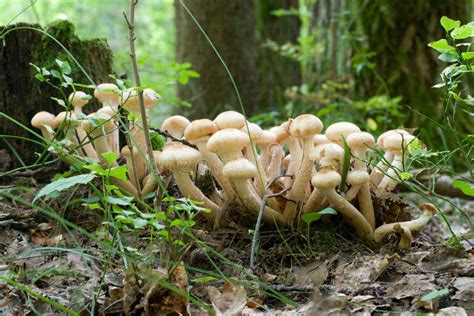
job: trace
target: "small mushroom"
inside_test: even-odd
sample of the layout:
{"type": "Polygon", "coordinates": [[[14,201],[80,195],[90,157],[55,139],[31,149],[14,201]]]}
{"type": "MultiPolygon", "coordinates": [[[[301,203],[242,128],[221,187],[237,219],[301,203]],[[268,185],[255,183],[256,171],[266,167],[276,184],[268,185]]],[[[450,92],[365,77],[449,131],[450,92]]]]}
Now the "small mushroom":
{"type": "Polygon", "coordinates": [[[182,138],[185,130],[190,123],[188,119],[183,116],[178,115],[174,115],[164,120],[161,126],[161,130],[167,131],[170,135],[178,139],[182,138]]]}
{"type": "MultiPolygon", "coordinates": [[[[258,215],[263,201],[252,189],[249,181],[254,177],[257,176],[257,169],[250,161],[244,158],[237,158],[237,159],[229,161],[225,164],[223,170],[224,176],[228,178],[234,186],[234,188],[243,204],[247,208],[255,214],[258,215]]],[[[263,219],[269,223],[274,223],[285,224],[285,217],[280,213],[265,205],[263,213],[263,219]]]]}
{"type": "MultiPolygon", "coordinates": [[[[115,84],[107,83],[97,85],[94,91],[94,96],[99,100],[103,107],[103,108],[108,110],[106,113],[112,117],[114,121],[115,125],[118,126],[118,120],[117,115],[121,101],[121,96],[119,88],[115,84]]],[[[118,154],[120,149],[119,144],[119,132],[118,127],[115,127],[107,137],[108,141],[111,151],[118,154]]]]}
{"type": "Polygon", "coordinates": [[[215,153],[220,157],[224,164],[232,160],[238,159],[243,157],[242,152],[243,148],[249,144],[249,139],[248,135],[240,130],[232,128],[225,128],[227,129],[222,129],[213,134],[209,139],[207,143],[207,148],[210,152],[215,153]]]}
{"type": "Polygon", "coordinates": [[[410,249],[413,241],[412,233],[411,232],[408,228],[397,223],[392,230],[400,236],[399,244],[398,245],[400,249],[402,249],[406,250],[410,249]]]}
{"type": "Polygon", "coordinates": [[[78,123],[77,116],[73,112],[69,112],[63,111],[56,115],[54,121],[54,125],[58,127],[63,127],[63,131],[65,136],[70,142],[73,145],[68,147],[69,150],[77,151],[82,157],[86,156],[85,152],[83,151],[81,146],[80,146],[78,138],[75,132],[75,128],[78,123]]]}
{"type": "Polygon", "coordinates": [[[367,150],[371,148],[375,145],[375,140],[372,135],[366,132],[356,132],[351,134],[347,138],[347,143],[349,146],[354,157],[354,163],[353,172],[349,174],[347,181],[351,186],[346,195],[346,199],[350,201],[356,196],[358,197],[359,205],[361,211],[364,216],[375,229],[375,218],[369,182],[370,178],[365,165],[366,155],[367,150]]]}
{"type": "MultiPolygon", "coordinates": [[[[74,113],[76,117],[80,119],[84,116],[83,111],[83,107],[88,103],[90,96],[82,91],[75,91],[69,95],[69,102],[73,105],[74,109],[74,113]]],[[[82,148],[87,157],[93,159],[97,159],[97,154],[92,145],[88,139],[87,135],[80,125],[78,125],[75,130],[78,138],[78,143],[82,148]]]]}
{"type": "Polygon", "coordinates": [[[289,126],[291,137],[300,139],[303,145],[302,160],[297,174],[294,180],[293,185],[288,197],[289,199],[285,206],[284,215],[287,222],[290,223],[294,220],[298,211],[298,206],[301,206],[305,198],[305,191],[309,184],[311,177],[313,162],[310,156],[313,148],[313,141],[314,135],[322,131],[323,127],[323,124],[320,119],[313,115],[307,114],[303,114],[291,121],[289,126]]]}
{"type": "Polygon", "coordinates": [[[326,129],[325,136],[326,136],[328,140],[341,146],[342,148],[343,144],[343,138],[347,139],[348,136],[353,133],[360,132],[360,128],[356,125],[352,123],[348,122],[340,122],[332,124],[326,129]]]}
{"type": "Polygon", "coordinates": [[[208,141],[211,136],[218,131],[217,125],[212,121],[208,119],[193,120],[186,128],[184,131],[184,135],[186,139],[197,146],[202,155],[203,159],[207,162],[210,172],[214,177],[228,199],[233,199],[235,194],[231,184],[223,175],[223,163],[215,153],[210,152],[207,148],[208,141]]]}
{"type": "Polygon", "coordinates": [[[411,135],[403,129],[396,129],[394,130],[390,130],[381,134],[377,139],[377,143],[378,147],[385,150],[383,158],[376,165],[371,172],[370,177],[370,187],[377,187],[384,176],[393,160],[393,153],[386,150],[384,145],[384,141],[386,137],[395,133],[406,135],[411,135]]]}
{"type": "Polygon", "coordinates": [[[384,143],[385,149],[393,154],[393,159],[392,164],[383,178],[378,187],[378,193],[379,195],[393,190],[397,184],[399,178],[398,174],[404,170],[404,164],[405,160],[408,156],[407,146],[415,137],[411,135],[405,135],[401,133],[394,133],[389,135],[384,139],[384,143]]]}
{"type": "Polygon", "coordinates": [[[158,155],[157,163],[161,169],[168,169],[172,172],[178,187],[184,196],[190,199],[203,202],[204,207],[209,208],[212,212],[202,214],[213,223],[219,212],[219,207],[215,203],[205,196],[202,192],[192,181],[189,174],[194,171],[201,157],[201,153],[193,148],[176,142],[173,142],[166,145],[162,152],[158,155]]]}
{"type": "Polygon", "coordinates": [[[341,213],[348,223],[354,227],[360,237],[366,240],[373,240],[373,228],[360,212],[351,204],[336,192],[335,188],[341,183],[341,176],[335,171],[330,170],[328,171],[318,172],[312,179],[312,183],[314,187],[321,191],[333,208],[340,213],[341,213]]]}
{"type": "Polygon", "coordinates": [[[409,230],[412,234],[420,231],[430,220],[437,212],[436,208],[433,204],[429,203],[424,203],[419,206],[422,211],[422,213],[419,218],[414,220],[402,222],[395,223],[385,224],[375,229],[374,234],[374,240],[377,242],[381,242],[389,234],[393,232],[396,225],[399,225],[409,230]]]}
{"type": "Polygon", "coordinates": [[[45,111],[41,111],[41,112],[36,113],[33,117],[31,121],[31,125],[36,128],[40,129],[42,134],[44,138],[50,141],[54,140],[54,134],[45,126],[49,126],[52,129],[56,128],[55,123],[55,117],[54,115],[50,113],[45,111]]]}
{"type": "Polygon", "coordinates": [[[240,129],[246,125],[246,121],[244,116],[240,113],[235,111],[225,111],[216,116],[215,120],[214,118],[214,123],[217,125],[218,129],[227,129],[229,128],[240,129]]]}

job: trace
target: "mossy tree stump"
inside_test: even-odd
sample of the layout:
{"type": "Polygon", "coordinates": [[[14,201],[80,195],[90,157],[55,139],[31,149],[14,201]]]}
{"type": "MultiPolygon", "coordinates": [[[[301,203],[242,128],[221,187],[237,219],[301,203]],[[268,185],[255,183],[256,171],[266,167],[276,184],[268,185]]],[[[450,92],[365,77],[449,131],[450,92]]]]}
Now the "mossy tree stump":
{"type": "MultiPolygon", "coordinates": [[[[35,77],[36,71],[31,64],[48,69],[57,69],[56,59],[68,62],[72,68],[72,77],[75,83],[91,85],[92,83],[68,55],[66,51],[51,38],[38,30],[43,30],[60,42],[76,59],[96,84],[110,81],[109,75],[113,72],[113,58],[112,53],[105,39],[93,39],[81,40],[75,33],[74,25],[67,21],[62,20],[51,23],[44,30],[40,25],[20,23],[6,27],[0,27],[0,34],[6,34],[0,46],[0,111],[29,127],[30,121],[36,112],[47,111],[56,114],[65,110],[53,98],[62,98],[60,92],[47,84],[39,81],[35,77]]],[[[8,151],[12,158],[8,167],[0,165],[4,168],[14,168],[22,165],[13,153],[12,147],[25,164],[31,164],[37,159],[35,152],[42,151],[41,147],[29,141],[20,138],[0,137],[0,152],[8,151]]],[[[0,134],[36,139],[29,132],[1,116],[0,121],[0,134]]],[[[87,107],[85,111],[90,112],[100,106],[93,100],[87,107]]],[[[66,90],[67,95],[73,90],[66,90]]],[[[90,89],[87,93],[93,93],[90,89]]]]}

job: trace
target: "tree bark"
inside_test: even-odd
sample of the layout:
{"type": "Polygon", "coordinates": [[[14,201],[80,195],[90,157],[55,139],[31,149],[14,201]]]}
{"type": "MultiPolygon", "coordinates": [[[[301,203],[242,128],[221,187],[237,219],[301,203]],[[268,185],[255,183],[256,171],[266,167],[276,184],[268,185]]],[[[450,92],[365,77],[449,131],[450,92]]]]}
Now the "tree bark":
{"type": "MultiPolygon", "coordinates": [[[[258,91],[259,86],[256,67],[257,53],[255,30],[255,6],[253,0],[182,0],[186,5],[207,34],[221,55],[233,75],[243,101],[246,110],[249,114],[254,113],[258,108],[258,91]]],[[[240,111],[235,92],[228,75],[209,43],[181,4],[179,0],[175,0],[177,35],[177,58],[180,63],[188,62],[192,64],[192,68],[200,73],[200,78],[192,79],[186,86],[180,85],[178,89],[178,96],[182,99],[190,102],[192,106],[186,110],[191,118],[214,116],[224,108],[240,111]]]]}
{"type": "MultiPolygon", "coordinates": [[[[65,109],[50,97],[63,98],[59,91],[38,80],[34,77],[36,72],[30,63],[49,69],[58,69],[54,59],[68,61],[72,68],[72,77],[75,83],[92,84],[78,68],[61,47],[51,39],[38,31],[29,29],[18,29],[7,34],[4,39],[4,44],[0,46],[0,111],[30,128],[30,120],[38,111],[46,111],[56,114],[65,109]]],[[[96,84],[110,81],[109,74],[112,74],[112,54],[105,40],[99,39],[80,40],[75,34],[74,26],[69,21],[58,21],[50,24],[45,30],[67,48],[89,74],[96,84]]],[[[37,157],[35,153],[44,150],[39,146],[25,139],[5,137],[0,137],[0,148],[9,152],[12,157],[12,162],[7,166],[1,166],[5,169],[22,166],[20,161],[16,158],[16,154],[22,159],[25,164],[32,164],[37,157]],[[17,152],[13,153],[12,148],[17,152]]],[[[13,123],[5,118],[0,117],[0,134],[9,135],[38,140],[26,130],[13,123]]],[[[43,29],[38,25],[22,23],[5,28],[0,26],[0,34],[17,27],[32,27],[38,29],[43,29]]],[[[96,101],[92,100],[86,107],[86,112],[91,112],[100,106],[96,101]]],[[[71,89],[66,89],[66,96],[70,93],[71,89]]],[[[89,94],[94,93],[90,89],[89,94]]]]}

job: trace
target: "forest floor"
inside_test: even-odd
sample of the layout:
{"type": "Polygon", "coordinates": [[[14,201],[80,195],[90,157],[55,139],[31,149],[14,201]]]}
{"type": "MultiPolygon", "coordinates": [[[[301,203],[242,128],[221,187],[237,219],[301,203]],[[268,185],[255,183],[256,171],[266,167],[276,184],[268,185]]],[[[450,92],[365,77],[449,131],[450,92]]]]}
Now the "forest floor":
{"type": "MultiPolygon", "coordinates": [[[[474,315],[474,238],[461,240],[462,247],[448,246],[450,232],[439,216],[430,222],[416,238],[410,251],[402,251],[396,247],[396,240],[382,246],[361,242],[348,233],[347,226],[330,222],[322,224],[323,228],[309,232],[310,241],[305,230],[300,234],[265,228],[261,231],[260,247],[257,268],[251,269],[249,265],[251,238],[248,228],[235,227],[210,231],[198,226],[192,232],[215,252],[192,243],[181,258],[187,271],[178,268],[174,269],[176,285],[182,285],[194,297],[211,306],[210,301],[223,310],[244,305],[243,315],[255,315],[266,312],[272,315],[293,312],[310,315],[339,314],[372,314],[421,312],[442,315],[474,315]],[[219,273],[238,281],[225,281],[219,273]],[[209,278],[209,270],[218,276],[209,278]]],[[[165,303],[177,311],[189,308],[193,314],[207,314],[195,302],[186,307],[186,301],[154,281],[163,273],[160,267],[153,266],[136,278],[132,278],[129,269],[125,269],[120,255],[104,252],[99,243],[77,233],[70,233],[60,224],[31,208],[0,197],[0,275],[14,279],[15,285],[0,281],[0,314],[24,315],[32,313],[41,314],[64,314],[45,302],[45,298],[77,311],[95,310],[95,314],[118,315],[128,308],[134,316],[165,303]]],[[[101,215],[79,205],[66,209],[60,198],[47,201],[61,216],[90,231],[94,231],[102,220],[101,215]]],[[[33,178],[21,178],[9,184],[10,192],[31,201],[41,187],[33,178]]],[[[133,245],[142,254],[150,253],[159,245],[149,245],[146,233],[123,235],[123,243],[133,245]]],[[[470,230],[458,212],[446,205],[444,211],[456,233],[464,234],[470,230]]],[[[454,200],[471,218],[474,213],[474,201],[454,200]]],[[[407,193],[404,198],[414,205],[418,205],[418,197],[407,193]]],[[[86,196],[88,192],[69,192],[68,199],[86,196]]]]}

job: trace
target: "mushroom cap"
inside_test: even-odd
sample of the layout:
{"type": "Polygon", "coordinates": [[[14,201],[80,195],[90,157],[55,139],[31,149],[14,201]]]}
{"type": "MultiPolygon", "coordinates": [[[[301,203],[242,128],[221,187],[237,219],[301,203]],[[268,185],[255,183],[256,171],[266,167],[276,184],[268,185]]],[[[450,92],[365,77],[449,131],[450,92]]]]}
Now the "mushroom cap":
{"type": "Polygon", "coordinates": [[[399,133],[394,133],[385,137],[383,141],[384,150],[392,152],[399,152],[404,150],[408,145],[415,138],[414,136],[409,134],[407,135],[399,133]]]}
{"type": "Polygon", "coordinates": [[[325,135],[330,141],[338,143],[338,142],[342,142],[343,137],[347,139],[348,136],[353,133],[361,131],[359,127],[356,125],[352,123],[348,122],[340,122],[332,124],[326,129],[325,135]]]}
{"type": "Polygon", "coordinates": [[[225,177],[230,179],[243,178],[254,178],[257,174],[257,169],[255,165],[247,159],[243,158],[238,158],[240,159],[233,160],[226,163],[223,168],[223,173],[225,177]]]}
{"type": "Polygon", "coordinates": [[[88,115],[85,120],[82,120],[81,125],[82,128],[87,132],[95,131],[99,131],[103,130],[107,133],[109,133],[115,129],[115,125],[111,116],[105,113],[94,113],[88,115]]]}
{"type": "Polygon", "coordinates": [[[280,143],[287,139],[290,135],[289,128],[289,122],[291,122],[291,119],[287,121],[278,126],[274,127],[272,127],[269,131],[273,133],[275,135],[276,139],[276,141],[280,143]]]}
{"type": "Polygon", "coordinates": [[[331,141],[323,134],[315,134],[313,138],[313,145],[316,146],[323,144],[330,143],[331,141]]]}
{"type": "Polygon", "coordinates": [[[143,90],[143,94],[144,98],[145,108],[150,108],[157,104],[161,99],[161,96],[151,88],[147,88],[143,90]]]}
{"type": "Polygon", "coordinates": [[[156,163],[163,169],[169,169],[174,171],[189,172],[193,171],[201,158],[201,153],[193,148],[180,143],[175,142],[167,144],[162,152],[158,155],[156,163]]]}
{"type": "Polygon", "coordinates": [[[324,158],[326,159],[330,159],[338,161],[342,160],[344,156],[344,149],[340,146],[334,143],[325,143],[327,144],[322,144],[317,146],[311,151],[310,155],[310,159],[315,160],[320,160],[324,158]]]}
{"type": "Polygon", "coordinates": [[[335,171],[326,171],[324,172],[319,172],[315,174],[312,178],[312,183],[314,187],[318,189],[323,190],[333,189],[339,185],[341,181],[341,176],[335,171]]]}
{"type": "Polygon", "coordinates": [[[90,96],[86,93],[82,91],[75,91],[70,94],[68,98],[69,102],[75,107],[82,107],[86,105],[89,102],[90,96]]]}
{"type": "Polygon", "coordinates": [[[118,102],[120,99],[120,90],[115,84],[109,83],[105,83],[97,85],[94,91],[94,96],[102,103],[109,101],[118,102]]]}
{"type": "Polygon", "coordinates": [[[202,137],[212,136],[211,135],[218,131],[217,125],[212,121],[208,119],[200,119],[192,121],[185,129],[184,132],[184,136],[188,141],[193,141],[202,137]]]}
{"type": "Polygon", "coordinates": [[[406,135],[410,135],[410,133],[402,129],[393,129],[395,130],[390,130],[383,133],[377,138],[377,145],[382,148],[384,148],[384,141],[386,137],[395,133],[400,134],[406,135]]]}
{"type": "Polygon", "coordinates": [[[122,92],[121,97],[122,106],[129,112],[132,113],[140,113],[140,105],[138,93],[134,90],[130,89],[131,90],[124,91],[122,92]]]}
{"type": "Polygon", "coordinates": [[[276,142],[276,138],[275,134],[267,130],[262,130],[262,134],[260,139],[257,145],[266,145],[271,144],[276,142]]]}
{"type": "Polygon", "coordinates": [[[232,128],[228,128],[226,129],[222,129],[213,134],[209,139],[207,145],[207,149],[211,152],[216,153],[222,151],[241,150],[250,143],[249,136],[245,133],[240,130],[232,128]]]}
{"type": "Polygon", "coordinates": [[[69,125],[70,122],[73,121],[77,120],[77,116],[72,112],[68,111],[64,111],[59,113],[58,113],[54,119],[54,126],[56,127],[60,126],[64,121],[66,125],[69,125]]]}
{"type": "Polygon", "coordinates": [[[437,214],[437,210],[435,206],[433,204],[429,203],[423,203],[419,205],[420,209],[422,210],[423,214],[431,216],[433,216],[437,214]]]}
{"type": "Polygon", "coordinates": [[[111,107],[110,106],[106,106],[106,107],[101,108],[95,113],[98,114],[105,114],[111,117],[114,117],[116,114],[115,110],[111,107]]]}
{"type": "Polygon", "coordinates": [[[365,132],[357,132],[349,135],[346,140],[348,144],[351,149],[358,149],[373,148],[375,145],[375,140],[373,136],[369,133],[365,132]]]}
{"type": "Polygon", "coordinates": [[[241,113],[234,111],[227,111],[220,113],[214,120],[214,121],[219,129],[225,129],[229,128],[240,129],[245,125],[245,118],[241,113]]]}
{"type": "Polygon", "coordinates": [[[166,131],[175,137],[180,138],[183,136],[185,130],[190,124],[191,123],[186,117],[178,115],[174,115],[165,119],[161,125],[161,129],[166,131]]]}
{"type": "Polygon", "coordinates": [[[350,185],[352,186],[357,185],[361,185],[369,182],[370,180],[370,176],[367,171],[361,170],[355,170],[348,173],[346,178],[346,182],[350,185]]]}
{"type": "Polygon", "coordinates": [[[248,125],[248,129],[247,131],[247,126],[245,125],[239,130],[243,131],[245,133],[250,134],[251,137],[253,142],[257,144],[260,143],[261,140],[263,136],[263,131],[260,126],[254,123],[250,123],[249,121],[248,125]]]}
{"type": "Polygon", "coordinates": [[[46,125],[50,126],[50,127],[54,128],[58,127],[55,124],[55,115],[45,111],[41,111],[41,112],[36,113],[31,120],[31,124],[33,127],[41,129],[42,128],[46,125]]]}
{"type": "Polygon", "coordinates": [[[311,137],[321,132],[323,128],[323,124],[319,118],[314,115],[308,114],[304,114],[297,117],[289,123],[289,130],[292,137],[299,138],[304,138],[311,137]]]}

